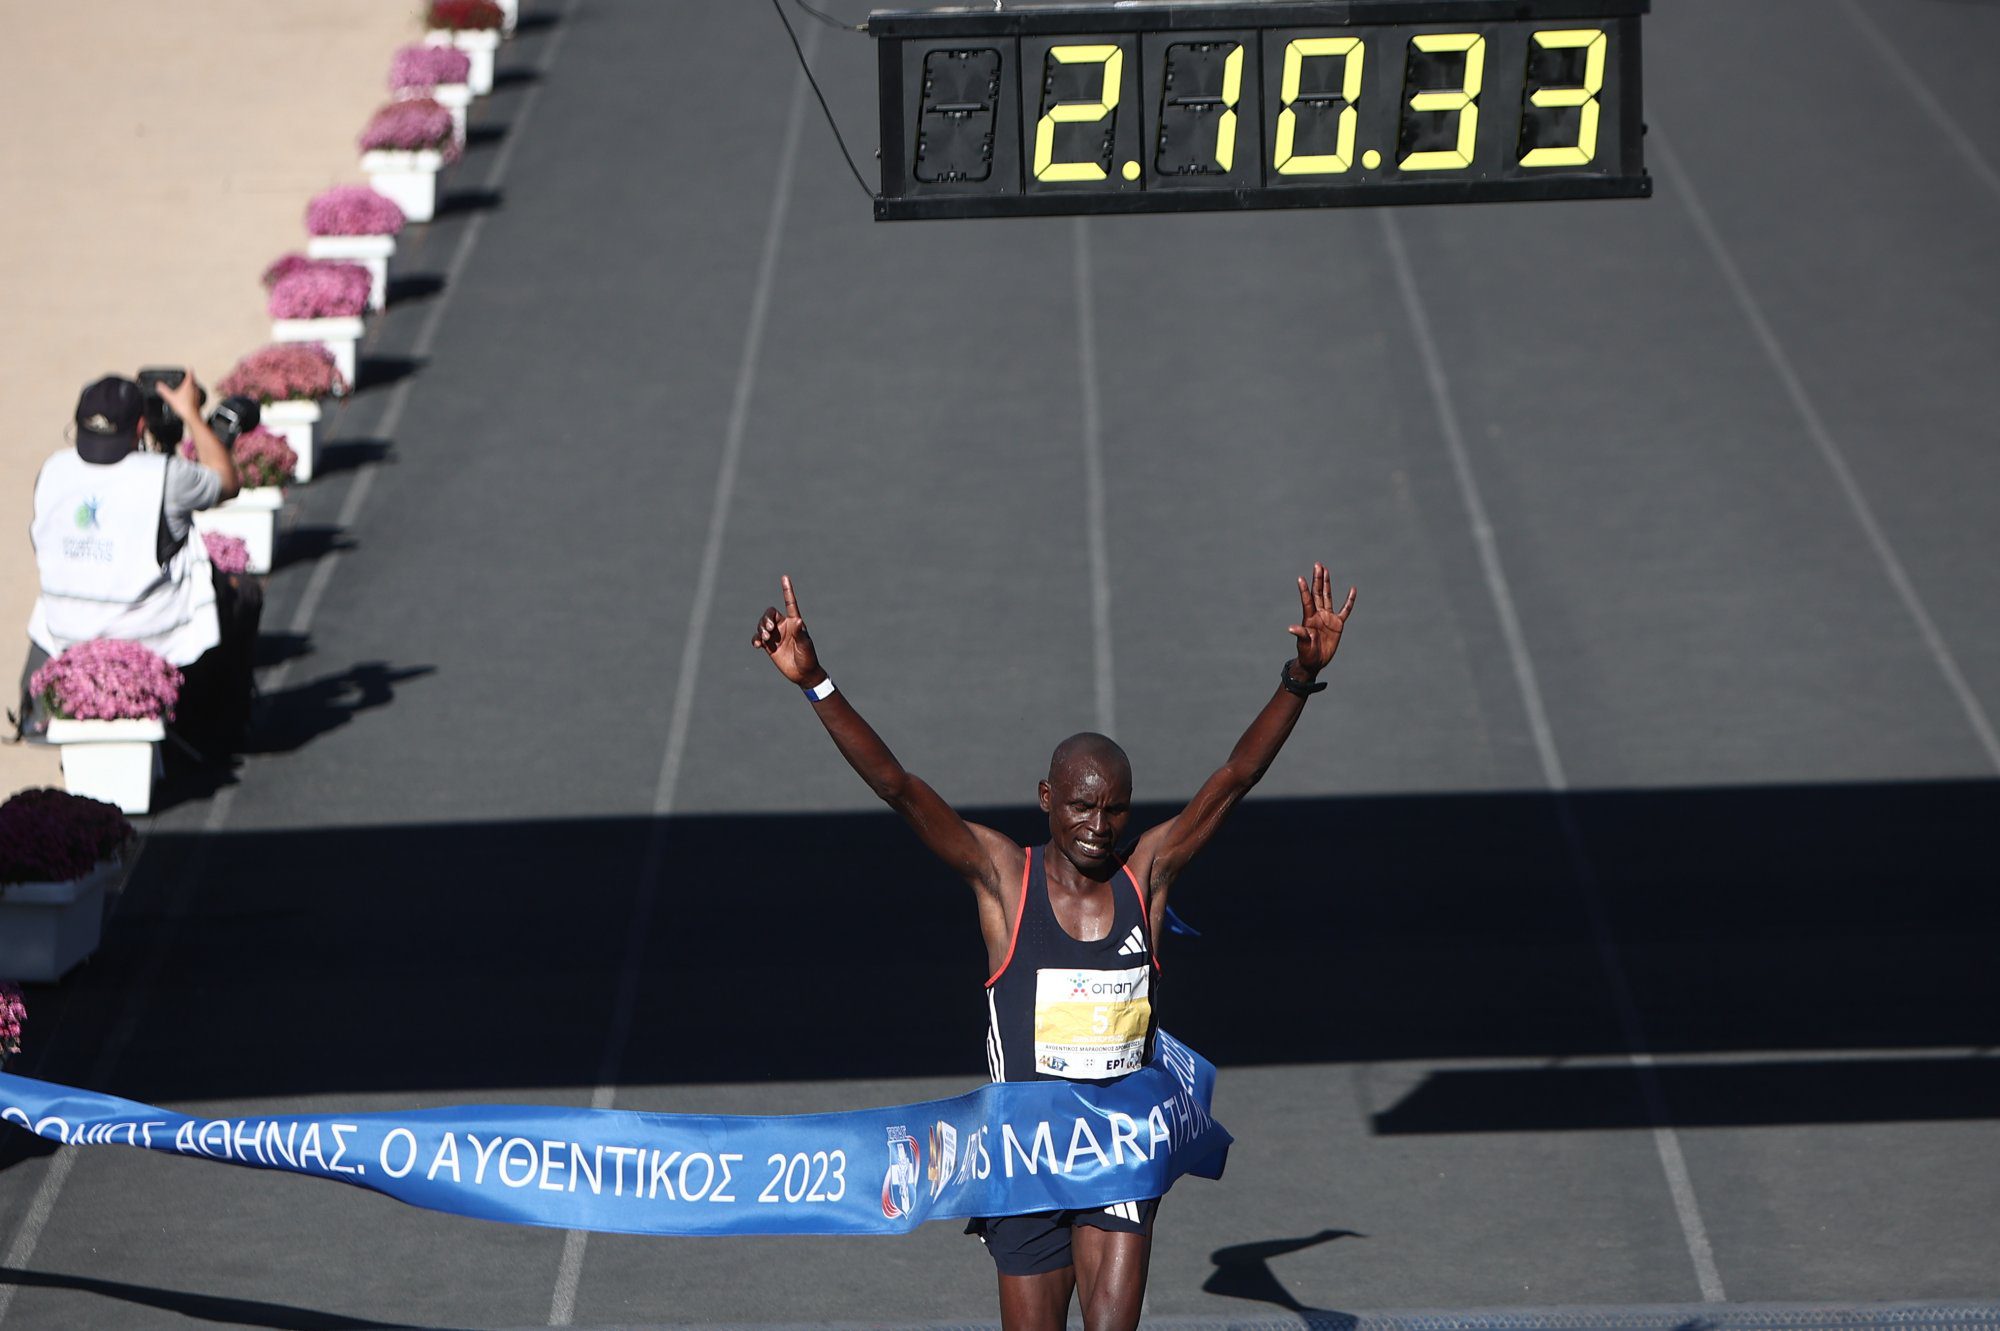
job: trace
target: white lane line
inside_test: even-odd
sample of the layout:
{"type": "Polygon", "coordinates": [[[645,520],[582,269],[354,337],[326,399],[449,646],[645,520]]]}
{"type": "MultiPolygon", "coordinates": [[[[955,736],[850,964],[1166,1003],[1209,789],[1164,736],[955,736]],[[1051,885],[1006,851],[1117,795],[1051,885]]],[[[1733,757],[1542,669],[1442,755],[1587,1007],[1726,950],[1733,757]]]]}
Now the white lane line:
{"type": "MultiPolygon", "coordinates": [[[[665,822],[674,809],[703,651],[767,321],[804,120],[806,82],[797,77],[778,163],[776,184],[753,293],[745,339],[713,495],[709,523],[677,677],[668,735],[653,802],[653,823],[639,873],[615,999],[591,1106],[596,1109],[612,1108],[633,1020],[664,856],[665,822]]],[[[571,1230],[566,1233],[547,1325],[568,1327],[573,1321],[589,1231],[571,1230]]],[[[817,50],[818,28],[810,29],[802,47],[808,62],[817,50]]]]}
{"type": "MultiPolygon", "coordinates": [[[[146,1006],[137,996],[148,994],[175,940],[184,911],[177,908],[165,911],[149,942],[149,951],[113,1029],[100,1048],[88,1078],[92,1086],[106,1085],[146,1006]]],[[[10,1269],[23,1270],[30,1261],[75,1161],[76,1150],[65,1147],[58,1151],[8,1249],[5,1263],[10,1269]]],[[[445,284],[422,323],[412,349],[419,358],[430,353],[446,307],[482,231],[487,214],[478,213],[469,221],[447,266],[445,284]]],[[[341,553],[330,550],[315,566],[287,628],[293,635],[305,636],[341,553]]],[[[520,109],[509,123],[507,137],[490,164],[484,187],[496,189],[538,99],[543,83],[538,79],[523,96],[520,109]]],[[[352,529],[380,465],[364,463],[345,497],[335,521],[342,530],[352,529]]],[[[240,785],[230,785],[214,796],[202,822],[204,841],[220,833],[229,819],[240,785]]],[[[384,437],[393,438],[415,379],[413,375],[395,385],[377,428],[384,437]]],[[[537,64],[537,74],[546,75],[560,49],[579,0],[566,0],[558,27],[537,64]]],[[[281,688],[293,662],[287,660],[264,675],[264,688],[281,688]]],[[[207,852],[199,848],[184,872],[188,880],[199,881],[207,852]]],[[[0,1324],[5,1322],[17,1285],[0,1284],[0,1324]]]]}
{"type": "Polygon", "coordinates": [[[1672,1126],[1639,1013],[1601,905],[1599,883],[1568,796],[1568,784],[1530,652],[1465,442],[1449,380],[1392,209],[1378,210],[1392,267],[1424,368],[1457,485],[1471,525],[1485,579],[1497,613],[1547,785],[1554,798],[1560,828],[1600,962],[1627,1047],[1627,1062],[1634,1070],[1653,1124],[1653,1139],[1703,1299],[1722,1303],[1726,1296],[1676,1130],[1672,1126]]]}
{"type": "Polygon", "coordinates": [[[1111,598],[1106,521],[1106,496],[1097,359],[1094,297],[1088,219],[1080,216],[1073,219],[1072,230],[1077,310],[1083,429],[1087,547],[1090,566],[1094,654],[1096,725],[1101,734],[1115,734],[1115,707],[1111,620],[1111,598]]]}
{"type": "Polygon", "coordinates": [[[1700,198],[1693,182],[1657,122],[1649,125],[1648,142],[1675,195],[1683,201],[1696,230],[1717,265],[1820,456],[1830,472],[1904,608],[1960,707],[1989,764],[2000,770],[2000,742],[1990,718],[1966,678],[1860,486],[1843,452],[1821,415],[1700,198]]]}
{"type": "MultiPolygon", "coordinates": [[[[32,1258],[36,1245],[78,1156],[77,1148],[64,1147],[58,1150],[40,1184],[6,1257],[6,1265],[11,1270],[23,1270],[32,1258]]],[[[4,1320],[18,1285],[11,1283],[0,1284],[0,1322],[4,1320]]]]}
{"type": "Polygon", "coordinates": [[[1930,119],[1943,137],[1964,160],[1973,174],[2000,200],[2000,173],[1981,151],[1977,144],[1939,100],[1915,69],[1908,63],[1884,32],[1866,14],[1856,0],[1841,0],[1841,6],[1850,20],[1873,46],[1876,52],[1930,119]]]}

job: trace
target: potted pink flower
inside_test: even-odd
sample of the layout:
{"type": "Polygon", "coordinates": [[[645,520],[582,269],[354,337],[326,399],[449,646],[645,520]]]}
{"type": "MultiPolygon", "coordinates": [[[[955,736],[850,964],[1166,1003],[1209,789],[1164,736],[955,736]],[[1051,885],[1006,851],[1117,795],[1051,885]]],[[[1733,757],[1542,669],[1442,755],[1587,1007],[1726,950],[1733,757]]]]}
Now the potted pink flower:
{"type": "Polygon", "coordinates": [[[4,1068],[6,1061],[21,1051],[27,1011],[24,996],[18,985],[12,982],[0,981],[0,1068],[4,1068]]]}
{"type": "Polygon", "coordinates": [[[453,46],[470,56],[469,85],[474,95],[485,95],[492,90],[494,56],[502,35],[513,32],[518,12],[518,0],[429,0],[426,11],[426,44],[453,46]]]}
{"type": "Polygon", "coordinates": [[[339,371],[331,353],[313,344],[271,344],[245,356],[219,382],[216,390],[221,396],[242,395],[253,397],[267,408],[286,401],[311,401],[348,392],[348,384],[339,371]]]}
{"type": "MultiPolygon", "coordinates": [[[[294,479],[299,457],[283,437],[261,426],[241,434],[231,447],[241,487],[236,497],[194,515],[194,526],[206,538],[215,534],[237,538],[245,545],[245,563],[239,571],[261,574],[269,571],[273,556],[278,515],[283,505],[283,487],[294,479]]],[[[182,452],[192,457],[192,441],[183,441],[182,452]]]]}
{"type": "Polygon", "coordinates": [[[393,200],[410,221],[428,221],[435,215],[436,175],[446,162],[455,160],[460,153],[450,112],[433,98],[416,97],[386,104],[375,112],[360,135],[361,165],[373,188],[393,200]]]}
{"type": "Polygon", "coordinates": [[[41,699],[50,716],[46,739],[60,747],[65,784],[72,793],[110,802],[129,814],[148,811],[158,747],[182,685],[182,673],[141,643],[112,639],[99,639],[73,645],[34,673],[29,689],[41,699]]]}
{"type": "Polygon", "coordinates": [[[311,198],[306,209],[307,251],[308,258],[359,262],[368,268],[371,280],[369,308],[378,312],[386,306],[386,265],[395,249],[395,238],[406,222],[402,211],[393,200],[365,186],[336,186],[311,198]]]}
{"type": "Polygon", "coordinates": [[[219,572],[226,574],[240,574],[249,572],[249,550],[247,542],[239,537],[225,533],[211,530],[202,533],[205,548],[212,566],[219,572]]]}
{"type": "MultiPolygon", "coordinates": [[[[0,972],[31,981],[55,981],[97,947],[105,910],[105,894],[117,877],[134,832],[121,810],[110,803],[49,788],[22,790],[0,805],[0,972]]],[[[0,982],[0,1062],[17,1051],[25,1011],[18,988],[0,982]]]]}
{"type": "Polygon", "coordinates": [[[287,254],[266,269],[264,284],[268,290],[267,310],[276,319],[317,319],[359,316],[367,307],[369,275],[364,266],[350,262],[311,259],[302,254],[287,254]]]}
{"type": "Polygon", "coordinates": [[[461,147],[465,144],[467,111],[473,94],[469,85],[471,56],[454,46],[423,43],[402,46],[393,53],[388,81],[392,95],[399,99],[430,96],[452,114],[456,140],[461,147]]]}
{"type": "Polygon", "coordinates": [[[220,395],[241,394],[255,398],[261,403],[261,426],[285,438],[297,454],[302,479],[309,479],[316,456],[314,427],[322,415],[318,398],[345,393],[348,389],[331,352],[315,343],[278,343],[263,348],[243,358],[218,385],[220,395]]]}
{"type": "MultiPolygon", "coordinates": [[[[317,237],[396,236],[406,223],[403,214],[391,199],[364,186],[345,185],[330,188],[313,197],[308,203],[305,221],[309,235],[317,237]]],[[[316,258],[343,257],[330,255],[311,255],[316,258]]]]}
{"type": "Polygon", "coordinates": [[[329,348],[343,377],[352,382],[355,370],[356,348],[363,331],[363,316],[367,307],[371,284],[369,271],[359,264],[313,260],[301,255],[288,255],[275,262],[266,272],[267,309],[273,319],[274,342],[316,342],[329,348]]]}

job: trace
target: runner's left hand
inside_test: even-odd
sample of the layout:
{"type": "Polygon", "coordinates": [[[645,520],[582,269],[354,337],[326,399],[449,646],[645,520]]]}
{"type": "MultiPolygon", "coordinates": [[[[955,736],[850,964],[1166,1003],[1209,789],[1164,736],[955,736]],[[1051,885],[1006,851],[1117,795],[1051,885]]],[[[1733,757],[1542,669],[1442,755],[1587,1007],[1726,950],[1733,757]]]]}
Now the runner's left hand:
{"type": "Polygon", "coordinates": [[[1338,612],[1332,607],[1330,575],[1325,565],[1315,562],[1310,586],[1304,577],[1297,579],[1302,612],[1301,622],[1288,627],[1288,631],[1296,640],[1298,671],[1309,678],[1327,665],[1336,652],[1347,617],[1355,603],[1356,589],[1351,586],[1338,612]]]}

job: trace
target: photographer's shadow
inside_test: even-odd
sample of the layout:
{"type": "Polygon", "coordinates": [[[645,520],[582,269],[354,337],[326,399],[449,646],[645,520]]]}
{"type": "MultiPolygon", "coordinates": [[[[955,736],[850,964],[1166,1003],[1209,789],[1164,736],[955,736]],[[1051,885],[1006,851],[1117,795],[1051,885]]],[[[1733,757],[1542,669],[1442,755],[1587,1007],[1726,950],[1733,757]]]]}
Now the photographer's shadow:
{"type": "Polygon", "coordinates": [[[1356,1231],[1328,1228],[1310,1236],[1238,1244],[1218,1249],[1210,1255],[1215,1269],[1202,1286],[1202,1292],[1272,1304],[1302,1316],[1306,1326],[1330,1331],[1350,1331],[1358,1324],[1355,1315],[1304,1305],[1297,1300],[1271,1269],[1269,1260],[1338,1239],[1367,1237],[1356,1231]]]}
{"type": "Polygon", "coordinates": [[[263,695],[244,752],[253,755],[289,753],[350,722],[358,714],[393,703],[397,685],[435,673],[436,667],[427,665],[394,669],[381,662],[362,662],[340,672],[263,695]]]}

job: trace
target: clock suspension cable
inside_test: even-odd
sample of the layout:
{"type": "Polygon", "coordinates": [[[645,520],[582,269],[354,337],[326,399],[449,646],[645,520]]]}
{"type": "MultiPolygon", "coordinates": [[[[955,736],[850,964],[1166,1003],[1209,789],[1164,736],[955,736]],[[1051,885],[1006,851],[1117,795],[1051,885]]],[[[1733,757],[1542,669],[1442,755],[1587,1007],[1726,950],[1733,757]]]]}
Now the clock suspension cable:
{"type": "MultiPolygon", "coordinates": [[[[853,177],[866,196],[872,200],[874,195],[856,165],[800,46],[797,36],[779,0],[771,0],[772,5],[786,31],[802,69],[853,177]]],[[[848,26],[835,22],[833,26],[842,27],[848,26]]]]}
{"type": "Polygon", "coordinates": [[[865,23],[850,23],[816,8],[804,0],[793,0],[794,4],[802,11],[824,24],[837,29],[859,33],[866,33],[868,29],[865,23]]]}

